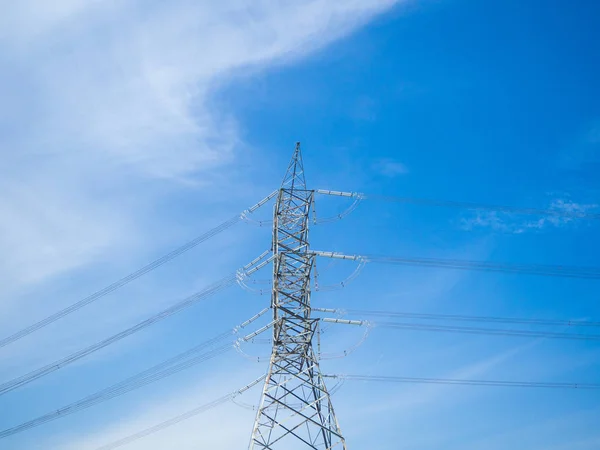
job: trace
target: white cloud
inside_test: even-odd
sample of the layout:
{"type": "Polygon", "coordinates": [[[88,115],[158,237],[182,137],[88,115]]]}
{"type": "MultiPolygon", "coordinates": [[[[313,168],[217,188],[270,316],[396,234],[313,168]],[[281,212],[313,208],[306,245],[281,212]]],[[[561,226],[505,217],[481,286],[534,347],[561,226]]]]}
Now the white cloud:
{"type": "Polygon", "coordinates": [[[379,161],[374,165],[374,169],[382,175],[391,178],[393,178],[400,175],[404,175],[408,173],[407,167],[402,163],[398,161],[389,158],[387,159],[383,159],[379,161]]]}
{"type": "MultiPolygon", "coordinates": [[[[3,290],[0,306],[23,322],[26,307],[11,300],[24,290],[34,292],[83,267],[122,260],[146,260],[143,252],[152,252],[149,242],[170,246],[179,240],[157,207],[169,203],[170,196],[198,187],[216,194],[220,190],[210,186],[211,179],[233,167],[240,137],[234,111],[224,110],[214,103],[213,94],[237,76],[296,60],[332,43],[392,6],[398,0],[346,1],[311,0],[304,2],[273,0],[243,1],[175,0],[168,2],[132,0],[26,0],[15,2],[0,0],[0,251],[5,256],[0,264],[0,280],[3,290]]],[[[60,442],[63,448],[88,449],[163,419],[201,401],[240,386],[236,383],[213,385],[208,381],[197,389],[151,405],[128,404],[128,413],[105,426],[60,442]]],[[[246,443],[253,415],[225,408],[139,443],[138,448],[208,448],[246,443]],[[198,423],[205,424],[214,433],[198,433],[198,423]]],[[[62,341],[51,350],[58,353],[108,332],[105,314],[86,327],[86,321],[51,336],[62,341]]],[[[50,313],[68,300],[43,297],[34,300],[50,313]]],[[[31,361],[50,352],[38,346],[28,354],[31,361]]],[[[202,217],[194,216],[194,229],[202,229],[202,217]]],[[[151,309],[142,295],[135,303],[151,309]]],[[[14,324],[10,316],[1,314],[3,322],[14,324]]]]}
{"type": "MultiPolygon", "coordinates": [[[[556,210],[563,211],[568,213],[579,214],[583,214],[599,207],[599,204],[586,204],[576,203],[572,201],[563,199],[555,199],[550,206],[551,209],[556,210]]],[[[563,219],[564,222],[567,219],[563,219]]]]}
{"type": "MultiPolygon", "coordinates": [[[[211,180],[233,168],[240,139],[234,112],[221,109],[212,94],[241,75],[299,59],[346,35],[390,7],[398,0],[346,1],[311,0],[306,2],[273,0],[243,1],[175,0],[168,2],[132,0],[26,0],[15,2],[0,0],[0,251],[4,256],[0,264],[2,322],[12,325],[28,321],[35,302],[42,306],[33,317],[66,305],[71,300],[48,295],[43,289],[89,266],[137,263],[155,250],[150,243],[170,247],[181,242],[177,231],[164,232],[171,224],[159,208],[174,197],[181,198],[188,192],[196,197],[199,187],[218,196],[219,186],[210,186],[211,180]],[[26,305],[14,299],[22,292],[45,293],[26,305]]],[[[224,432],[199,436],[197,422],[145,441],[141,447],[207,448],[223,444],[224,435],[233,442],[247,442],[249,421],[227,409],[200,419],[212,429],[224,432]]],[[[63,444],[68,448],[92,448],[139,426],[148,424],[192,403],[175,394],[173,402],[160,402],[149,414],[133,414],[91,434],[73,437],[63,444]]],[[[108,331],[104,314],[53,334],[52,353],[38,346],[27,348],[28,361],[65,351],[108,331]]],[[[132,307],[157,308],[156,304],[139,295],[132,307]]],[[[214,397],[215,387],[196,390],[199,399],[214,397]]],[[[195,233],[202,229],[203,218],[193,215],[195,233]]],[[[75,280],[76,292],[90,293],[75,280]]],[[[245,195],[252,197],[252,189],[245,189],[245,195]]]]}
{"type": "MultiPolygon", "coordinates": [[[[461,219],[461,227],[466,230],[471,230],[477,228],[491,228],[492,230],[504,233],[521,234],[530,231],[537,231],[551,227],[562,227],[580,222],[577,217],[559,216],[555,216],[549,215],[534,219],[523,219],[515,214],[492,211],[487,212],[477,212],[471,217],[461,219]]],[[[556,199],[551,202],[549,209],[562,212],[575,214],[582,214],[594,211],[600,205],[578,203],[564,199],[556,199]]]]}
{"type": "Polygon", "coordinates": [[[348,33],[377,14],[394,5],[394,0],[332,2],[324,0],[304,2],[265,0],[251,2],[178,0],[167,2],[62,0],[50,3],[42,0],[26,0],[19,2],[3,1],[0,22],[0,169],[2,197],[0,204],[0,251],[7,256],[0,270],[15,289],[89,263],[101,261],[114,249],[126,253],[132,237],[147,233],[141,219],[161,220],[152,216],[153,201],[165,195],[165,182],[208,183],[215,170],[233,162],[239,139],[234,112],[221,110],[211,100],[212,93],[235,75],[301,57],[348,33]]]}
{"type": "Polygon", "coordinates": [[[126,219],[117,215],[107,207],[98,204],[94,212],[96,217],[87,217],[81,212],[86,210],[86,199],[73,192],[62,191],[54,182],[46,184],[40,180],[28,180],[29,183],[9,182],[5,180],[0,183],[4,194],[0,199],[0,245],[4,254],[11,256],[0,261],[0,284],[7,285],[11,281],[25,284],[34,283],[48,275],[57,272],[70,269],[83,262],[88,262],[105,248],[119,243],[120,231],[129,229],[126,219]],[[18,269],[27,266],[27,270],[18,269]]]}

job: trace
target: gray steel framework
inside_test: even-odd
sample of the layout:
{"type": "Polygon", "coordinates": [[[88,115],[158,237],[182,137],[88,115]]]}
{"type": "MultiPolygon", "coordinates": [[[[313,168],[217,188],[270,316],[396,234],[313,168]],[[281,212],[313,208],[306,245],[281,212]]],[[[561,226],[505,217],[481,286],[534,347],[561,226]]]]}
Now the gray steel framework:
{"type": "Polygon", "coordinates": [[[310,449],[326,450],[335,448],[346,449],[345,441],[340,430],[312,343],[316,330],[318,319],[311,319],[310,293],[311,273],[315,256],[309,247],[308,227],[314,191],[307,189],[300,147],[298,143],[278,194],[274,214],[273,237],[273,288],[271,302],[273,313],[273,346],[268,373],[266,377],[249,447],[250,450],[277,449],[293,450],[310,449]]]}

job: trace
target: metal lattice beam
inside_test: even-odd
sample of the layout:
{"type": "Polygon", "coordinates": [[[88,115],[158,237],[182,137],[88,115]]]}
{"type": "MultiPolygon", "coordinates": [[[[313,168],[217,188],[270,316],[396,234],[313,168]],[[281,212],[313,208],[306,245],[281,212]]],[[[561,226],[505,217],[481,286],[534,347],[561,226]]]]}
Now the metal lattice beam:
{"type": "Polygon", "coordinates": [[[308,229],[310,211],[313,201],[313,191],[307,189],[300,147],[298,142],[279,192],[274,213],[273,238],[273,289],[271,301],[274,322],[273,333],[273,346],[268,373],[265,382],[249,448],[253,450],[295,450],[312,449],[317,450],[346,449],[345,441],[340,430],[312,343],[316,332],[317,320],[311,318],[310,295],[311,274],[315,255],[310,251],[308,229]]]}

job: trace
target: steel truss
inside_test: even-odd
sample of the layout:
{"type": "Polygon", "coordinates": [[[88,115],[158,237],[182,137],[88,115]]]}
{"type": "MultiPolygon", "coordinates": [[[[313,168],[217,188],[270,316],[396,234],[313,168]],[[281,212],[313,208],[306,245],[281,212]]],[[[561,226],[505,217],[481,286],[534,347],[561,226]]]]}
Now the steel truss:
{"type": "Polygon", "coordinates": [[[345,441],[339,427],[312,343],[317,329],[318,319],[311,319],[310,292],[311,276],[315,255],[310,249],[308,228],[311,208],[314,198],[314,191],[307,189],[300,147],[298,143],[279,192],[274,212],[273,235],[273,286],[271,304],[273,311],[273,346],[268,373],[266,377],[249,447],[250,450],[279,449],[292,450],[313,449],[317,450],[346,449],[345,441]]]}

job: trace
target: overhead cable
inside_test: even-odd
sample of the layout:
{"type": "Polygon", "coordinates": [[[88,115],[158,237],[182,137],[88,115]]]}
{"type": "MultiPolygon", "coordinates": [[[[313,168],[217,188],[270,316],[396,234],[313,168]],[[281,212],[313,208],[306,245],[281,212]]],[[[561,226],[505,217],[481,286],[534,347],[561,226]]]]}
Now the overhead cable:
{"type": "Polygon", "coordinates": [[[236,277],[232,275],[219,281],[208,288],[193,295],[167,309],[162,311],[139,323],[112,336],[80,350],[68,356],[2,384],[0,384],[0,395],[12,391],[75,362],[97,351],[123,339],[164,319],[194,304],[199,301],[212,295],[234,283],[236,277]]]}
{"type": "MultiPolygon", "coordinates": [[[[276,321],[275,320],[247,335],[237,339],[234,344],[234,347],[239,354],[243,357],[249,360],[260,362],[260,357],[257,356],[255,357],[248,354],[241,348],[241,344],[249,342],[255,342],[255,338],[259,335],[266,331],[274,325],[275,325],[276,321]]],[[[267,339],[269,343],[272,340],[267,339]]]]}
{"type": "Polygon", "coordinates": [[[275,191],[255,205],[249,208],[242,213],[232,217],[219,225],[148,264],[116,281],[108,286],[86,297],[67,307],[0,340],[0,348],[10,344],[56,321],[76,311],[111,293],[150,272],[169,262],[179,256],[196,247],[203,242],[222,232],[231,227],[250,214],[274,197],[278,191],[275,191]]]}
{"type": "Polygon", "coordinates": [[[451,314],[417,313],[392,311],[378,310],[340,309],[313,308],[313,311],[330,313],[368,316],[391,317],[409,318],[410,319],[462,321],[493,323],[522,324],[545,326],[563,326],[574,327],[578,326],[591,327],[600,327],[600,322],[595,321],[579,320],[539,319],[512,317],[484,316],[463,315],[451,314]]]}
{"type": "Polygon", "coordinates": [[[54,411],[0,432],[0,439],[5,438],[24,431],[80,411],[129,392],[203,362],[222,354],[232,349],[231,345],[227,344],[183,362],[140,378],[136,377],[111,387],[98,392],[79,401],[73,403],[54,411]]]}
{"type": "Polygon", "coordinates": [[[335,353],[319,353],[319,359],[326,360],[343,358],[348,356],[355,352],[361,345],[365,343],[369,336],[372,329],[371,327],[366,327],[363,336],[353,345],[349,348],[346,349],[341,352],[335,353]]]}
{"type": "MultiPolygon", "coordinates": [[[[68,356],[21,376],[0,385],[0,395],[4,394],[27,384],[77,361],[97,351],[123,339],[148,327],[189,307],[204,299],[213,295],[229,286],[233,285],[236,280],[236,274],[231,274],[206,288],[190,296],[168,308],[131,327],[124,330],[112,336],[76,352],[68,356]]],[[[252,266],[247,265],[242,268],[250,274],[255,272],[266,265],[270,260],[270,258],[257,265],[252,266]]]]}
{"type": "Polygon", "coordinates": [[[172,418],[145,429],[98,448],[95,450],[113,450],[131,443],[150,435],[168,428],[186,420],[216,407],[242,394],[257,384],[264,380],[265,376],[261,376],[257,380],[238,390],[230,393],[210,402],[190,410],[172,418]]]}
{"type": "Polygon", "coordinates": [[[319,284],[319,274],[317,268],[317,263],[314,264],[314,277],[315,291],[319,291],[322,292],[327,291],[331,291],[345,288],[349,283],[358,278],[361,273],[367,262],[367,261],[363,259],[356,260],[358,263],[354,271],[344,280],[336,284],[324,285],[319,284]]]}
{"type": "Polygon", "coordinates": [[[469,270],[536,275],[544,276],[589,279],[600,279],[600,267],[584,267],[560,265],[527,264],[511,263],[502,263],[483,261],[451,259],[435,258],[401,257],[381,255],[347,255],[335,252],[312,251],[317,256],[347,260],[399,265],[469,270]]]}
{"type": "Polygon", "coordinates": [[[523,330],[468,327],[441,325],[432,325],[416,323],[386,322],[372,322],[364,320],[352,320],[328,318],[321,318],[320,320],[330,323],[375,327],[421,331],[472,334],[502,336],[529,337],[540,337],[554,339],[581,340],[595,341],[600,340],[600,335],[581,334],[523,330]]]}
{"type": "Polygon", "coordinates": [[[563,209],[555,208],[532,208],[469,202],[445,200],[399,196],[375,195],[368,195],[363,193],[330,191],[326,190],[317,190],[316,193],[324,195],[331,195],[347,197],[353,197],[361,200],[366,199],[397,203],[413,204],[417,205],[441,207],[447,207],[460,209],[509,213],[513,214],[532,215],[549,216],[573,219],[600,220],[600,213],[592,213],[574,210],[573,208],[569,209],[569,204],[565,204],[563,209]]]}
{"type": "Polygon", "coordinates": [[[364,197],[356,196],[354,202],[344,211],[334,216],[327,217],[323,218],[316,218],[316,210],[314,215],[313,222],[315,224],[331,223],[340,220],[344,218],[350,214],[357,209],[359,205],[363,198],[364,197]]]}
{"type": "Polygon", "coordinates": [[[269,310],[266,308],[240,325],[175,356],[111,386],[101,390],[82,399],[31,420],[5,430],[0,431],[0,438],[4,438],[80,411],[165,378],[225,353],[233,348],[232,342],[225,344],[203,353],[202,351],[215,345],[238,333],[238,331],[256,320],[269,310]]]}
{"type": "Polygon", "coordinates": [[[579,340],[596,341],[600,340],[600,335],[565,333],[507,329],[501,329],[470,327],[451,326],[439,325],[432,325],[408,323],[380,322],[371,323],[371,325],[379,327],[400,329],[407,330],[454,333],[504,336],[527,337],[540,337],[554,339],[579,340]]]}
{"type": "Polygon", "coordinates": [[[437,384],[462,385],[498,387],[542,388],[594,390],[600,389],[600,384],[578,383],[550,382],[510,381],[484,380],[451,379],[437,378],[429,378],[390,376],[356,375],[344,375],[324,375],[324,377],[343,379],[349,381],[365,381],[395,383],[414,383],[437,384]]]}

